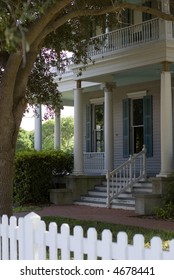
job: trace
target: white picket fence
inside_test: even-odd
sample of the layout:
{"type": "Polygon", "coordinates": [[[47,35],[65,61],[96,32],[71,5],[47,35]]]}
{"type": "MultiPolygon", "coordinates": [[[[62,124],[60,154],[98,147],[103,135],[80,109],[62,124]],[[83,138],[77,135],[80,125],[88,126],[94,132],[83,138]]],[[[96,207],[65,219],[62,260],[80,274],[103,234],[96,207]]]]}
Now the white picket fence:
{"type": "Polygon", "coordinates": [[[114,242],[112,234],[109,230],[105,230],[102,232],[101,241],[97,237],[97,233],[94,228],[90,228],[85,237],[82,227],[76,225],[73,230],[73,234],[70,233],[70,229],[68,225],[64,224],[59,227],[54,223],[49,223],[49,227],[48,231],[45,224],[38,215],[32,212],[24,217],[20,217],[18,220],[13,216],[9,219],[4,215],[1,220],[0,227],[0,259],[3,260],[35,260],[33,259],[42,260],[48,259],[53,260],[59,259],[64,260],[68,260],[72,259],[77,260],[84,260],[82,259],[95,260],[99,259],[108,260],[149,260],[153,259],[158,260],[174,260],[174,239],[170,241],[169,250],[165,251],[162,248],[162,240],[158,237],[154,237],[151,239],[150,248],[144,248],[144,237],[138,233],[134,236],[132,245],[128,244],[128,239],[126,233],[122,232],[118,233],[117,237],[114,242]]]}

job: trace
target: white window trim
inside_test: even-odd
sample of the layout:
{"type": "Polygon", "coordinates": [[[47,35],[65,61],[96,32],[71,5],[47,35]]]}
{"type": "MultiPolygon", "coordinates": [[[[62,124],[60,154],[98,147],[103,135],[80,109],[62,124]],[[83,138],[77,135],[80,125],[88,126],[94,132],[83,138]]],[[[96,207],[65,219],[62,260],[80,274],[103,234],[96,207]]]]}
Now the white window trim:
{"type": "Polygon", "coordinates": [[[103,104],[104,102],[104,98],[103,97],[101,98],[90,99],[90,104],[103,104]]]}
{"type": "Polygon", "coordinates": [[[127,97],[131,99],[143,98],[143,97],[147,95],[147,91],[146,90],[144,91],[133,92],[127,93],[127,97]]]}

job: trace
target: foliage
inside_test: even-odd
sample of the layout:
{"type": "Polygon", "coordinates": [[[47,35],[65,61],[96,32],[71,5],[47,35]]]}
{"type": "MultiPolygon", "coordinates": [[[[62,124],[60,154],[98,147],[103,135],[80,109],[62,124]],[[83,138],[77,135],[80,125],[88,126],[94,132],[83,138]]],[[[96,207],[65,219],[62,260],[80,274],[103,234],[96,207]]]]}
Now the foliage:
{"type": "MultiPolygon", "coordinates": [[[[74,126],[74,121],[73,117],[69,116],[70,117],[62,117],[61,120],[61,150],[67,152],[67,151],[72,152],[73,150],[73,146],[74,126]]],[[[46,120],[42,125],[42,149],[45,150],[53,150],[54,148],[54,125],[55,121],[53,120],[46,120]]],[[[34,131],[26,131],[22,129],[20,129],[17,141],[17,145],[16,147],[17,151],[32,150],[34,149],[34,131]]]]}
{"type": "Polygon", "coordinates": [[[47,108],[44,118],[46,119],[50,117],[53,117],[54,112],[57,112],[58,108],[62,107],[61,95],[59,91],[58,90],[58,86],[54,79],[55,77],[55,72],[51,71],[51,65],[53,65],[56,60],[56,54],[52,50],[48,50],[44,48],[43,48],[37,58],[34,64],[30,76],[29,74],[28,84],[26,92],[26,96],[28,103],[29,106],[35,108],[33,105],[42,104],[48,107],[47,108]]]}
{"type": "Polygon", "coordinates": [[[73,149],[73,145],[74,127],[74,121],[73,117],[69,116],[61,119],[61,133],[62,137],[61,148],[65,151],[72,151],[73,149]]]}
{"type": "Polygon", "coordinates": [[[20,128],[17,141],[16,148],[17,151],[24,151],[33,149],[33,142],[31,137],[31,133],[30,132],[25,130],[21,128],[20,128]]]}
{"type": "Polygon", "coordinates": [[[49,194],[48,189],[52,188],[52,171],[55,170],[58,172],[61,172],[65,170],[71,172],[73,167],[73,158],[71,154],[60,151],[38,152],[33,151],[29,152],[20,152],[16,154],[15,162],[14,183],[14,202],[20,205],[31,203],[35,204],[40,203],[46,202],[49,198],[49,194]]]}
{"type": "Polygon", "coordinates": [[[163,194],[163,197],[162,202],[163,206],[156,209],[156,215],[158,218],[165,219],[169,219],[174,218],[174,181],[173,181],[169,183],[167,190],[167,192],[163,194]]]}
{"type": "MultiPolygon", "coordinates": [[[[74,126],[74,121],[73,117],[69,116],[71,117],[62,117],[61,120],[61,150],[66,151],[72,152],[73,150],[73,146],[74,126]]],[[[42,149],[45,150],[50,150],[54,148],[54,124],[55,124],[54,120],[49,120],[45,122],[44,122],[42,126],[42,149]]]]}
{"type": "Polygon", "coordinates": [[[53,150],[54,148],[54,120],[49,120],[45,122],[42,125],[42,149],[45,150],[53,150]]]}

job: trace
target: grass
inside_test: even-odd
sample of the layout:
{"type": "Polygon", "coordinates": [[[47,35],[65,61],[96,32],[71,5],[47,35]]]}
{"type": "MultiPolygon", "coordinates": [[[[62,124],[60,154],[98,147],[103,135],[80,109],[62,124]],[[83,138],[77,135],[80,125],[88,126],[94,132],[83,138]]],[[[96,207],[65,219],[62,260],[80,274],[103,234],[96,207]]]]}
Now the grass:
{"type": "Polygon", "coordinates": [[[13,212],[16,213],[25,212],[38,211],[42,209],[42,207],[41,206],[29,205],[25,205],[23,206],[17,206],[13,208],[13,212]]]}
{"type": "Polygon", "coordinates": [[[75,225],[83,226],[82,227],[84,231],[84,235],[86,235],[87,231],[90,227],[94,227],[96,230],[98,234],[98,238],[101,238],[101,234],[104,229],[108,229],[112,232],[113,238],[113,240],[116,240],[117,234],[118,232],[123,231],[121,232],[126,232],[128,236],[128,240],[129,244],[132,244],[133,240],[133,236],[136,234],[141,234],[144,236],[145,240],[145,246],[148,247],[150,246],[150,241],[152,237],[156,236],[160,237],[163,242],[163,249],[168,249],[169,244],[169,240],[174,239],[174,232],[163,230],[155,230],[138,227],[125,225],[107,223],[105,222],[89,221],[79,220],[67,218],[58,217],[54,217],[50,216],[52,217],[42,217],[42,220],[44,220],[47,226],[47,228],[50,222],[55,222],[59,227],[64,223],[66,223],[70,226],[71,234],[75,225]]]}

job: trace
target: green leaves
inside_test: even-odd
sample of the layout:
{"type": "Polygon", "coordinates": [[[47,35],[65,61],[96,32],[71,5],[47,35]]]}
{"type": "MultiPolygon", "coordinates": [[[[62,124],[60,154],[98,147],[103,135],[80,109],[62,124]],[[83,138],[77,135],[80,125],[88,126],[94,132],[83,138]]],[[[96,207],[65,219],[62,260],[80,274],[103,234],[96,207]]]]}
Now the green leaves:
{"type": "Polygon", "coordinates": [[[53,187],[52,175],[52,171],[55,170],[59,173],[65,170],[71,172],[73,167],[73,157],[71,154],[60,151],[56,151],[38,152],[35,151],[31,152],[21,152],[16,154],[15,163],[14,186],[14,201],[19,205],[30,203],[34,204],[48,202],[49,198],[49,194],[48,190],[53,187]]]}
{"type": "Polygon", "coordinates": [[[26,93],[26,97],[28,101],[29,105],[35,105],[40,104],[47,105],[50,110],[52,110],[51,109],[55,111],[59,108],[61,107],[61,95],[57,87],[57,83],[54,82],[55,73],[51,71],[51,66],[54,65],[56,58],[56,54],[54,51],[46,49],[42,49],[42,50],[38,56],[31,73],[29,77],[27,89],[26,93]]]}

